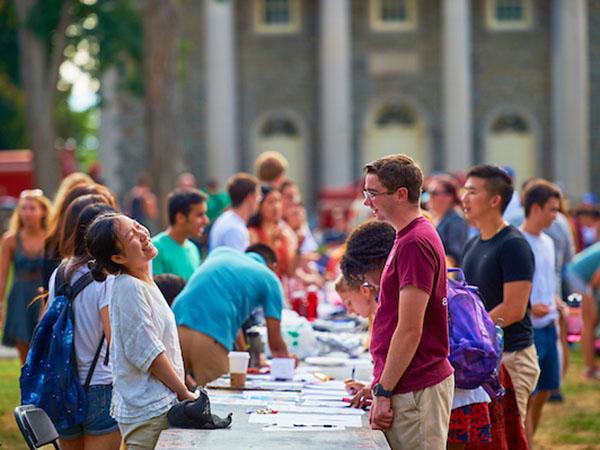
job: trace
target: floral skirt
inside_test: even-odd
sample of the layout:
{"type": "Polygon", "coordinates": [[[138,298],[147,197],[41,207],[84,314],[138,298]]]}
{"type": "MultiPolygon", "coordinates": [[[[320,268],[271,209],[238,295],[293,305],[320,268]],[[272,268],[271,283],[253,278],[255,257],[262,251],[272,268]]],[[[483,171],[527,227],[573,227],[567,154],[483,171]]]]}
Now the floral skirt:
{"type": "Polygon", "coordinates": [[[488,405],[487,403],[475,403],[454,409],[451,413],[449,428],[448,443],[465,443],[478,444],[491,442],[491,423],[488,405]]]}

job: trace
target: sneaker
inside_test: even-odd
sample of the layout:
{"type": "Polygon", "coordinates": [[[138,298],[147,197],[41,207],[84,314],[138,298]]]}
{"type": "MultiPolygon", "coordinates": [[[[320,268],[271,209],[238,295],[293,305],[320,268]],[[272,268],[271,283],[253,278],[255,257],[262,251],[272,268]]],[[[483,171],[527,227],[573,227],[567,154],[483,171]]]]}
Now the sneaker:
{"type": "Polygon", "coordinates": [[[584,379],[588,381],[600,381],[600,368],[596,367],[591,367],[593,368],[587,368],[584,373],[584,379]]]}

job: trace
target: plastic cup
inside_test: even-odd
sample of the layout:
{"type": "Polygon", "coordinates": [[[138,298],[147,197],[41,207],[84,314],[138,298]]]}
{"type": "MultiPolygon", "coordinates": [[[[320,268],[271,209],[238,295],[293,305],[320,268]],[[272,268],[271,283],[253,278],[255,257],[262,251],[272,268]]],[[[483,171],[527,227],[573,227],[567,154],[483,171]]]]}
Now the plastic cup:
{"type": "Polygon", "coordinates": [[[230,383],[231,387],[241,388],[245,387],[246,377],[246,373],[248,366],[250,358],[250,354],[247,352],[230,352],[228,356],[229,356],[229,361],[230,383]]]}

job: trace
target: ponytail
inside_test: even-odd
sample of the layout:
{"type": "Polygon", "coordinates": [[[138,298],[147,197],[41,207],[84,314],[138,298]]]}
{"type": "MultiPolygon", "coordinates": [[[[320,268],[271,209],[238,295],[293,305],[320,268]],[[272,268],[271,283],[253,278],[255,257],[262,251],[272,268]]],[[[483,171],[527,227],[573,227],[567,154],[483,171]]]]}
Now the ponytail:
{"type": "Polygon", "coordinates": [[[86,233],[86,245],[88,253],[92,259],[88,264],[91,273],[95,280],[101,282],[106,280],[107,274],[119,274],[123,268],[112,260],[112,256],[120,253],[121,250],[117,235],[116,222],[120,215],[115,213],[106,213],[97,217],[89,226],[86,233]]]}

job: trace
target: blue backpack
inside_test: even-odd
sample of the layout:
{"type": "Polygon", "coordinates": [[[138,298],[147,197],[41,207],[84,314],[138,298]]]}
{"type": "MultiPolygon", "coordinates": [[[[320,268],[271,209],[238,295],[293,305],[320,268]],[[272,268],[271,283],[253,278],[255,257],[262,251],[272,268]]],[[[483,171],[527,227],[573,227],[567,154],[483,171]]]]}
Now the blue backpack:
{"type": "Polygon", "coordinates": [[[83,387],[79,381],[74,346],[74,328],[73,299],[94,280],[90,272],[81,277],[71,286],[65,279],[65,266],[61,265],[56,272],[54,298],[35,329],[29,352],[20,376],[21,404],[31,404],[45,410],[59,432],[83,422],[87,412],[86,390],[89,386],[105,338],[104,333],[83,387]]]}
{"type": "Polygon", "coordinates": [[[450,351],[449,360],[455,371],[455,386],[462,389],[473,389],[482,386],[495,397],[500,395],[501,388],[498,383],[498,372],[502,351],[501,339],[494,324],[485,308],[477,287],[467,285],[462,269],[450,268],[447,273],[458,273],[457,280],[448,278],[448,302],[450,351]]]}

